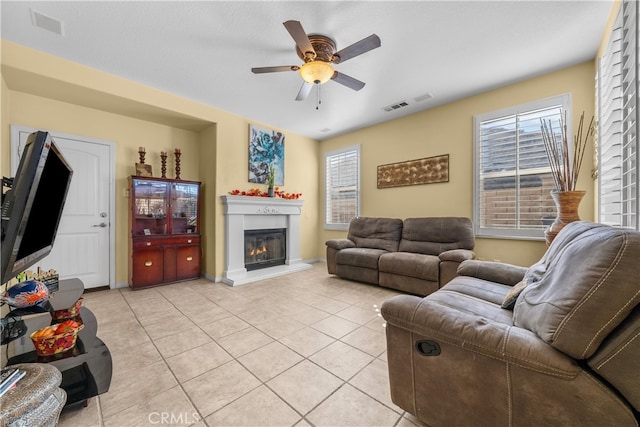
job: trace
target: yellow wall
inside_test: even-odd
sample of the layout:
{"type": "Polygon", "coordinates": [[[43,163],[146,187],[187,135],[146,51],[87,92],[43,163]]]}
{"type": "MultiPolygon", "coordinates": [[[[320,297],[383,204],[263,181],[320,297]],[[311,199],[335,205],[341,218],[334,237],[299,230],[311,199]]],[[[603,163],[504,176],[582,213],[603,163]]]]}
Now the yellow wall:
{"type": "MultiPolygon", "coordinates": [[[[138,146],[145,146],[147,151],[145,162],[152,165],[155,176],[159,176],[160,166],[159,152],[164,151],[173,152],[174,148],[181,148],[181,178],[188,180],[199,180],[198,137],[196,133],[75,105],[19,92],[12,92],[9,123],[27,126],[50,131],[102,139],[115,142],[116,173],[115,222],[116,250],[116,282],[121,283],[127,282],[128,250],[128,200],[123,193],[128,186],[127,177],[135,172],[134,165],[138,158],[138,146]]],[[[174,176],[173,159],[169,157],[167,176],[174,176]]]]}
{"type": "MultiPolygon", "coordinates": [[[[256,185],[248,183],[248,142],[249,124],[271,127],[206,105],[182,98],[3,40],[2,45],[1,165],[3,171],[8,171],[9,127],[11,123],[114,141],[116,145],[117,221],[117,283],[125,284],[127,267],[126,227],[128,214],[122,192],[137,156],[136,149],[140,144],[155,152],[180,147],[183,152],[183,178],[203,181],[203,271],[209,278],[221,278],[224,264],[224,217],[220,196],[234,189],[248,189],[256,185]]],[[[541,98],[572,92],[575,124],[583,109],[589,118],[593,114],[594,84],[594,62],[582,64],[409,116],[320,142],[280,129],[286,136],[285,191],[303,193],[304,204],[301,225],[303,259],[324,258],[326,239],[344,237],[346,233],[322,230],[324,204],[323,200],[322,153],[351,144],[362,144],[362,215],[399,217],[449,215],[472,216],[473,172],[473,116],[541,98]],[[450,181],[446,183],[377,190],[376,185],[376,166],[382,164],[431,156],[441,154],[450,154],[450,181]]],[[[544,242],[477,238],[476,249],[479,257],[526,265],[535,262],[545,250],[544,242]]],[[[593,195],[589,161],[585,161],[578,188],[589,190],[579,209],[582,219],[593,220],[593,195]]],[[[152,162],[155,171],[159,170],[159,159],[152,162]]]]}
{"type": "Polygon", "coordinates": [[[202,271],[207,272],[211,277],[215,277],[215,263],[217,251],[215,235],[216,235],[216,219],[215,215],[216,211],[212,203],[206,203],[210,200],[215,200],[216,196],[216,167],[217,128],[215,124],[212,124],[199,134],[199,142],[200,146],[199,157],[199,161],[200,179],[203,183],[201,189],[201,199],[203,202],[201,205],[201,246],[207,248],[206,255],[202,260],[202,271]]]}
{"type": "MultiPolygon", "coordinates": [[[[594,83],[593,60],[575,66],[398,119],[326,140],[321,143],[321,154],[338,148],[361,143],[362,216],[374,216],[403,218],[421,216],[463,216],[472,217],[473,199],[473,115],[489,112],[535,100],[571,92],[574,112],[573,122],[576,127],[582,110],[588,119],[593,115],[594,83]],[[378,165],[433,156],[449,153],[450,181],[443,183],[383,189],[377,189],[376,170],[378,165]]],[[[530,241],[476,238],[476,254],[481,258],[523,265],[530,265],[539,259],[546,249],[544,241],[530,241]]],[[[589,146],[577,188],[589,190],[580,206],[581,219],[593,220],[593,184],[589,174],[592,166],[593,149],[589,146]]],[[[324,253],[324,242],[329,239],[346,237],[346,232],[323,230],[320,237],[318,251],[324,253]]],[[[322,210],[324,204],[323,200],[318,201],[322,210]]]]}
{"type": "MultiPolygon", "coordinates": [[[[279,129],[285,134],[285,185],[280,187],[282,191],[294,193],[302,193],[304,201],[301,220],[301,256],[304,261],[318,258],[316,250],[317,246],[317,213],[319,208],[317,204],[319,187],[317,165],[321,162],[318,158],[318,144],[315,140],[294,135],[284,130],[279,129]]],[[[248,154],[249,124],[245,119],[237,117],[233,120],[226,120],[218,124],[218,146],[216,164],[216,188],[219,195],[226,194],[234,189],[246,190],[253,188],[260,188],[265,189],[263,185],[248,183],[248,154]]],[[[223,215],[216,215],[216,230],[220,230],[216,242],[216,251],[223,255],[224,251],[224,219],[223,215]]],[[[217,256],[216,271],[222,272],[224,256],[217,256]]],[[[218,196],[215,200],[217,211],[223,212],[222,200],[218,196]]],[[[259,122],[251,123],[265,128],[270,126],[259,122]]]]}
{"type": "MultiPolygon", "coordinates": [[[[155,176],[159,176],[159,151],[182,148],[181,177],[203,182],[203,261],[203,273],[212,279],[222,277],[224,262],[224,220],[220,197],[235,188],[246,189],[257,186],[248,182],[248,131],[250,120],[209,106],[164,92],[7,41],[2,39],[2,121],[1,162],[3,172],[9,170],[10,123],[116,142],[116,283],[120,285],[127,283],[127,202],[122,193],[137,157],[137,146],[145,145],[155,176]],[[156,159],[148,153],[157,153],[156,159]]],[[[317,141],[279,128],[285,135],[285,191],[302,193],[305,200],[301,222],[301,258],[317,259],[317,240],[318,184],[314,167],[319,163],[317,141]],[[310,169],[303,164],[312,164],[310,169]]],[[[169,160],[168,177],[173,175],[172,164],[169,160]]]]}
{"type": "MultiPolygon", "coordinates": [[[[10,169],[10,153],[9,149],[10,143],[10,132],[9,127],[3,125],[0,130],[0,176],[8,176],[10,169]]],[[[9,123],[9,90],[4,79],[2,77],[0,88],[0,123],[9,123]]]]}
{"type": "Polygon", "coordinates": [[[614,0],[611,7],[608,19],[605,30],[602,37],[596,56],[596,58],[600,58],[603,55],[610,38],[612,30],[614,27],[617,16],[622,6],[622,0],[614,0]]]}

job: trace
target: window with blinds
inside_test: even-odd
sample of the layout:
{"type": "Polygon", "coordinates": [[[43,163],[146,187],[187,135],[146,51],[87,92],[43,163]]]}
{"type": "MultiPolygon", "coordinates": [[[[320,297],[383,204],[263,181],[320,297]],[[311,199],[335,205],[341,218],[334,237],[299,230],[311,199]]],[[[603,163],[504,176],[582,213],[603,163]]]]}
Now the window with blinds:
{"type": "MultiPolygon", "coordinates": [[[[555,187],[545,149],[541,131],[541,119],[552,127],[560,142],[561,133],[560,122],[566,110],[570,118],[570,95],[563,96],[537,101],[499,111],[476,116],[474,120],[475,134],[475,169],[474,222],[477,235],[488,237],[544,239],[544,228],[552,222],[556,215],[556,208],[550,193],[555,187]]],[[[570,134],[571,130],[570,123],[566,123],[570,134]]]]}
{"type": "Polygon", "coordinates": [[[638,138],[640,125],[638,104],[639,84],[639,49],[638,4],[634,1],[624,1],[613,29],[606,49],[598,64],[597,83],[598,148],[599,181],[599,221],[614,226],[636,229],[640,229],[640,190],[638,168],[640,161],[640,154],[638,148],[638,138]]]}
{"type": "Polygon", "coordinates": [[[359,215],[360,203],[360,146],[356,145],[342,149],[325,153],[325,229],[347,230],[351,219],[359,215]]]}
{"type": "Polygon", "coordinates": [[[599,62],[596,78],[597,86],[597,92],[596,112],[598,119],[598,134],[599,196],[599,222],[613,226],[621,226],[622,173],[621,168],[621,125],[622,107],[621,74],[621,57],[622,15],[619,14],[604,53],[599,62]]]}
{"type": "Polygon", "coordinates": [[[639,158],[638,143],[639,112],[638,107],[638,87],[639,83],[638,46],[639,31],[638,26],[638,3],[634,1],[624,1],[622,7],[623,18],[622,37],[622,70],[621,74],[622,84],[622,145],[621,150],[622,188],[621,226],[638,229],[640,225],[638,218],[639,210],[638,206],[639,202],[638,169],[639,158]]]}

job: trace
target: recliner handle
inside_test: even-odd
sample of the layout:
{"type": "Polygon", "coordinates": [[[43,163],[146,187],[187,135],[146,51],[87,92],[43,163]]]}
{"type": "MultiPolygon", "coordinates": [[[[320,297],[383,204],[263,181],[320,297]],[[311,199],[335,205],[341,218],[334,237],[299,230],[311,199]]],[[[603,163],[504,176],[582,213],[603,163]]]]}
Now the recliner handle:
{"type": "Polygon", "coordinates": [[[415,345],[418,352],[419,353],[424,356],[436,356],[440,355],[441,351],[440,345],[436,341],[430,340],[419,340],[415,345]]]}

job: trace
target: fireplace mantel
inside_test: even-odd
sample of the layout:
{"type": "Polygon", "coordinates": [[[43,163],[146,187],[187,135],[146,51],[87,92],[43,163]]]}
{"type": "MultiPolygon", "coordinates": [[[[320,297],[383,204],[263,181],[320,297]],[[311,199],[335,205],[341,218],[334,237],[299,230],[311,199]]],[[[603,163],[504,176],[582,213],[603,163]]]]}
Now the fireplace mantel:
{"type": "Polygon", "coordinates": [[[277,198],[227,195],[221,196],[224,207],[225,225],[225,269],[223,275],[222,282],[229,285],[234,286],[304,270],[311,268],[311,264],[303,263],[300,256],[300,217],[304,200],[296,199],[292,200],[277,198]],[[268,229],[272,228],[286,228],[286,256],[285,265],[251,271],[247,271],[244,265],[244,230],[268,229]]]}

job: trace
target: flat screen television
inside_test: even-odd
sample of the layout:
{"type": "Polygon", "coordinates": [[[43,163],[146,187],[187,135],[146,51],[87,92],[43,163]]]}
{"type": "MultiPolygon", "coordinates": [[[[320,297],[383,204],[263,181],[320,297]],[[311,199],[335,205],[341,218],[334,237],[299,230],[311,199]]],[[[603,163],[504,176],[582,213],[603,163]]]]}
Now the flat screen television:
{"type": "Polygon", "coordinates": [[[29,135],[15,176],[9,190],[2,197],[1,224],[1,284],[6,283],[19,273],[25,270],[49,254],[53,246],[73,173],[72,169],[63,156],[48,132],[38,131],[29,135]]]}

